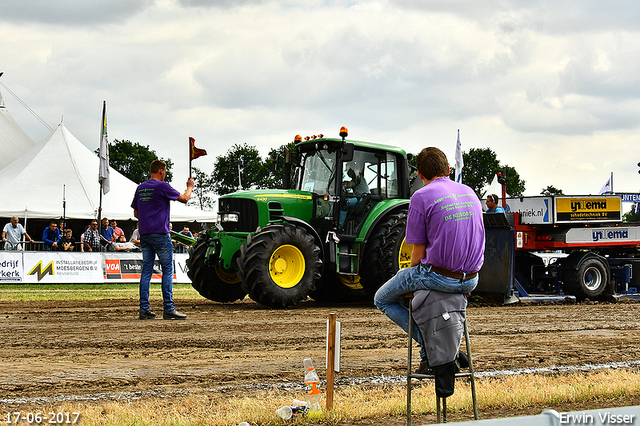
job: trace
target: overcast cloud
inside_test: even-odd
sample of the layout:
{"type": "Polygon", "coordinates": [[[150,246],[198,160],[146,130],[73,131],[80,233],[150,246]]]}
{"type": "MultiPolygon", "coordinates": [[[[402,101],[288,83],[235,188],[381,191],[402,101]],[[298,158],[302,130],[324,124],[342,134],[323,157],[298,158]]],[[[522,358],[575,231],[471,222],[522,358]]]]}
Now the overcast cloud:
{"type": "MultiPolygon", "coordinates": [[[[109,139],[128,139],[152,147],[160,156],[174,160],[174,185],[182,191],[187,175],[187,139],[191,136],[210,153],[193,164],[209,173],[215,158],[237,143],[255,145],[263,154],[292,140],[296,134],[336,136],[341,125],[348,126],[352,139],[399,144],[411,153],[433,144],[444,150],[452,164],[458,128],[464,150],[488,147],[495,151],[500,161],[516,168],[526,183],[526,195],[537,195],[549,184],[569,194],[595,194],[614,171],[614,191],[637,192],[640,186],[637,163],[640,159],[640,8],[633,1],[482,1],[478,0],[290,1],[121,0],[105,2],[3,0],[0,4],[0,67],[3,82],[54,128],[62,119],[69,130],[92,150],[98,147],[102,100],[107,100],[109,139]]],[[[0,86],[5,102],[14,118],[37,143],[50,133],[0,86]]]]}

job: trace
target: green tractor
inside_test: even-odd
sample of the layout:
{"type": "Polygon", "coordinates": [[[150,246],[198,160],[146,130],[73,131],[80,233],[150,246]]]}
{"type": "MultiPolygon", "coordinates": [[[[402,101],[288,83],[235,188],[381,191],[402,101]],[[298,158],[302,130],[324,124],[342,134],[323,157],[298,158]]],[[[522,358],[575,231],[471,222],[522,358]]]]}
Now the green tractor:
{"type": "Polygon", "coordinates": [[[241,191],[219,197],[219,220],[215,227],[202,232],[198,240],[189,250],[188,273],[194,288],[205,298],[220,302],[233,302],[247,295],[256,302],[272,308],[286,308],[310,297],[320,302],[355,302],[370,301],[378,288],[401,268],[409,266],[412,246],[404,243],[407,214],[411,190],[408,157],[404,150],[392,146],[347,140],[347,128],[340,129],[340,138],[326,138],[321,135],[304,138],[296,137],[295,152],[285,163],[284,189],[241,191]]]}

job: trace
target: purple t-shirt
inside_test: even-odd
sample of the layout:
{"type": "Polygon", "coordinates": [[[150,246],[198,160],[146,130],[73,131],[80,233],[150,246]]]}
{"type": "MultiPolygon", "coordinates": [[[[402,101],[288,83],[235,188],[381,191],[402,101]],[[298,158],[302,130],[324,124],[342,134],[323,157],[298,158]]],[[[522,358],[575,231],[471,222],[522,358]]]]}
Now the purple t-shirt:
{"type": "Polygon", "coordinates": [[[414,193],[410,201],[406,235],[406,243],[415,244],[427,244],[426,253],[427,257],[422,259],[422,263],[429,264],[455,272],[470,273],[480,270],[484,259],[485,233],[483,222],[483,212],[481,203],[472,189],[465,185],[451,181],[447,176],[437,179],[414,193]]]}
{"type": "Polygon", "coordinates": [[[169,233],[170,213],[170,200],[177,200],[181,193],[172,187],[167,182],[150,179],[140,184],[137,188],[131,207],[138,212],[139,228],[139,234],[160,233],[169,233]]]}

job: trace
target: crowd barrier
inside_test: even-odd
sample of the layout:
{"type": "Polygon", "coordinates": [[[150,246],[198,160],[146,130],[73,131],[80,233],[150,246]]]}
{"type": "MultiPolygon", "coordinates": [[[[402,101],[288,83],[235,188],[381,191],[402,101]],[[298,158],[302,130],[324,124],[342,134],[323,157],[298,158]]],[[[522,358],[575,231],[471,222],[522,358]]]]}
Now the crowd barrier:
{"type": "MultiPolygon", "coordinates": [[[[43,251],[39,252],[23,251],[0,251],[0,284],[42,284],[65,283],[118,283],[139,282],[142,265],[142,252],[109,252],[93,253],[51,252],[43,251]]],[[[189,255],[185,253],[174,253],[174,283],[191,283],[186,273],[186,261],[189,255]]],[[[152,278],[152,282],[161,282],[161,270],[159,261],[156,259],[152,278]]]]}

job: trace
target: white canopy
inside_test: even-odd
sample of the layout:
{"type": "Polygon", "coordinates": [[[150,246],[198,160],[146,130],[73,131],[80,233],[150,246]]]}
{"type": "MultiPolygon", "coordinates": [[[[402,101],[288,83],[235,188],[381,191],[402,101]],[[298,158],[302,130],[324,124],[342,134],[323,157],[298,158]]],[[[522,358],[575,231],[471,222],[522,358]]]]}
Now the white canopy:
{"type": "MultiPolygon", "coordinates": [[[[0,171],[0,217],[23,216],[30,218],[58,218],[63,216],[63,200],[66,207],[64,217],[71,219],[89,219],[96,218],[100,202],[100,185],[98,181],[99,158],[69,132],[63,123],[43,142],[36,145],[19,158],[0,171]]],[[[137,185],[133,182],[112,168],[110,172],[110,191],[102,198],[102,217],[119,220],[134,219],[131,204],[137,185]]],[[[171,221],[189,221],[210,222],[216,220],[216,214],[184,205],[178,202],[171,202],[171,221]]]]}
{"type": "Polygon", "coordinates": [[[29,137],[13,118],[4,104],[4,101],[0,93],[0,145],[1,149],[0,162],[0,170],[7,166],[31,148],[37,144],[29,137]]]}

